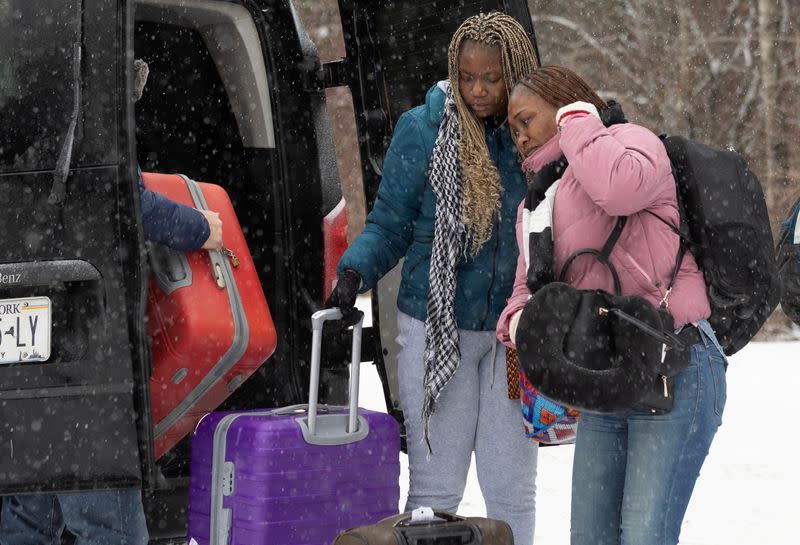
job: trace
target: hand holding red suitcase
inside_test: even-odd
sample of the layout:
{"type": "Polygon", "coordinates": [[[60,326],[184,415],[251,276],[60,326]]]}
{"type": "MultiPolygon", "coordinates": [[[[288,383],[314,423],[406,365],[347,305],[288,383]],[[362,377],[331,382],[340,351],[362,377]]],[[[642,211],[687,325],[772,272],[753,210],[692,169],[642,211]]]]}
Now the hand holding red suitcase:
{"type": "Polygon", "coordinates": [[[152,342],[153,373],[150,382],[152,417],[154,426],[156,458],[160,457],[193,430],[200,418],[217,407],[272,355],[277,343],[276,332],[253,261],[230,199],[223,188],[216,185],[196,182],[182,175],[143,173],[145,187],[180,203],[218,213],[223,224],[224,251],[200,250],[182,253],[158,246],[150,247],[151,277],[148,292],[148,315],[147,330],[152,342]]]}

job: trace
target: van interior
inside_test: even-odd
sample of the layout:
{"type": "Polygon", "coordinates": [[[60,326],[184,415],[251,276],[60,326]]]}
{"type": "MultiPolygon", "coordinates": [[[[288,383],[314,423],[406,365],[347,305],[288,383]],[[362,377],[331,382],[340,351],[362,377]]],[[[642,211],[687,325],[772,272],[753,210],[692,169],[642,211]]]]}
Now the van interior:
{"type": "Polygon", "coordinates": [[[144,94],[135,107],[137,157],[142,170],[166,173],[182,173],[196,180],[219,184],[227,190],[233,202],[255,260],[259,264],[258,248],[272,248],[270,238],[274,230],[269,224],[270,193],[264,182],[269,176],[275,143],[271,105],[267,85],[266,67],[255,23],[247,9],[235,3],[200,0],[140,0],[136,2],[134,56],[148,62],[150,72],[144,94]]]}

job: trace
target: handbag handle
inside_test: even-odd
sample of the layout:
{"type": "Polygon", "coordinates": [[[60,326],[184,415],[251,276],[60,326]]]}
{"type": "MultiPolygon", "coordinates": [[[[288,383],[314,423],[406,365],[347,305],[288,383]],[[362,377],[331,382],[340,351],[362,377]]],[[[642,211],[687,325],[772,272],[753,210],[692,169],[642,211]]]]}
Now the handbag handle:
{"type": "Polygon", "coordinates": [[[599,262],[603,263],[610,270],[614,285],[615,295],[621,295],[621,284],[616,269],[609,259],[610,254],[617,242],[627,221],[627,216],[619,216],[617,221],[602,249],[598,250],[591,248],[586,248],[578,250],[569,256],[562,268],[559,275],[559,281],[565,282],[566,273],[568,269],[577,257],[588,254],[595,255],[599,262]]]}
{"type": "MultiPolygon", "coordinates": [[[[433,510],[433,515],[442,520],[433,520],[428,523],[457,522],[465,521],[465,518],[458,515],[443,511],[433,510]]],[[[395,522],[394,527],[411,526],[412,513],[410,512],[403,514],[405,515],[395,522]]]]}
{"type": "MultiPolygon", "coordinates": [[[[607,266],[611,273],[614,284],[615,295],[621,295],[621,284],[616,269],[610,260],[610,254],[616,244],[627,221],[627,216],[619,216],[617,221],[602,249],[598,250],[590,248],[581,249],[570,255],[562,267],[559,277],[560,282],[564,282],[568,268],[578,256],[589,254],[595,255],[599,261],[607,266]]],[[[660,306],[667,309],[669,305],[669,298],[681,268],[684,255],[688,247],[695,244],[678,229],[656,214],[649,210],[644,210],[663,223],[679,236],[679,247],[670,280],[660,306]]]]}

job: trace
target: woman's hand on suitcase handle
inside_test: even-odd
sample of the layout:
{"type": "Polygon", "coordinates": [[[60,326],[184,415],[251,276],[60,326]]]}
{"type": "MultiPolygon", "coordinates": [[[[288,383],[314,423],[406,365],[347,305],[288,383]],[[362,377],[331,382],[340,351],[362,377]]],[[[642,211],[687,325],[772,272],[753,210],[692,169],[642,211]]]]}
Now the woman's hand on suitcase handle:
{"type": "Polygon", "coordinates": [[[325,308],[338,308],[342,314],[341,320],[326,322],[323,331],[323,342],[325,346],[325,351],[322,357],[322,364],[324,368],[329,369],[345,368],[350,363],[351,355],[351,345],[350,338],[346,333],[348,328],[360,320],[363,313],[354,306],[361,283],[361,277],[356,271],[347,269],[337,278],[337,282],[330,296],[325,304],[325,308]]]}
{"type": "Polygon", "coordinates": [[[202,246],[202,249],[209,250],[221,250],[223,246],[222,237],[222,222],[217,212],[205,210],[197,210],[205,217],[210,229],[210,233],[207,239],[202,246]]]}
{"type": "Polygon", "coordinates": [[[330,296],[325,304],[325,308],[339,308],[342,314],[342,318],[337,322],[342,330],[357,323],[364,314],[355,307],[356,298],[361,284],[361,278],[358,272],[351,269],[347,269],[337,278],[337,282],[330,296]]]}

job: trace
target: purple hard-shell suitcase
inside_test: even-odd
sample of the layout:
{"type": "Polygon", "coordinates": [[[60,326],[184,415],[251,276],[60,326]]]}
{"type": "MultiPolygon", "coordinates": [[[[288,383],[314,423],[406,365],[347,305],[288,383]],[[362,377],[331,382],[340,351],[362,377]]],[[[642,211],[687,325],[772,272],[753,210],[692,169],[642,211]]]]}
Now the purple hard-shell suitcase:
{"type": "Polygon", "coordinates": [[[202,419],[192,437],[188,543],[203,545],[329,545],[340,532],[348,528],[371,523],[398,512],[399,490],[399,425],[390,415],[357,408],[361,334],[361,322],[353,328],[353,363],[351,367],[349,407],[317,406],[322,326],[324,322],[341,316],[337,308],[316,312],[312,318],[313,334],[309,404],[268,410],[211,413],[202,419]]]}

